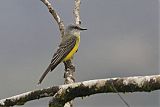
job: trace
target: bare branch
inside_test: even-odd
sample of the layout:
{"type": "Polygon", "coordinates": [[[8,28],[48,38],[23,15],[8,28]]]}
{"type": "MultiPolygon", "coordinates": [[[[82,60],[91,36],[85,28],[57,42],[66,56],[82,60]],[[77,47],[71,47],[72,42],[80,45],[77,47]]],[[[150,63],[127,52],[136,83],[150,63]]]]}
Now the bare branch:
{"type": "Polygon", "coordinates": [[[55,101],[56,102],[53,102],[54,107],[63,107],[63,103],[64,104],[69,101],[74,99],[74,98],[87,96],[99,93],[116,93],[114,89],[111,86],[111,84],[115,84],[114,85],[118,92],[124,92],[122,93],[129,92],[149,92],[151,91],[160,89],[160,75],[154,75],[152,76],[140,76],[134,77],[116,78],[104,79],[94,80],[86,81],[78,83],[73,84],[70,86],[68,85],[64,90],[64,88],[59,91],[56,96],[55,101]]]}
{"type": "Polygon", "coordinates": [[[49,97],[55,95],[59,89],[59,87],[57,86],[52,86],[54,87],[50,87],[46,89],[43,89],[31,91],[21,94],[11,97],[0,100],[0,107],[7,107],[17,105],[22,105],[29,101],[35,100],[38,99],[45,97],[49,97]]]}
{"type": "MultiPolygon", "coordinates": [[[[75,66],[72,64],[71,60],[67,60],[69,61],[64,62],[65,68],[64,77],[65,79],[64,84],[70,84],[75,82],[74,74],[75,70],[75,66]]],[[[69,101],[71,102],[67,102],[64,107],[73,107],[73,101],[69,101]]],[[[56,94],[53,98],[53,100],[52,98],[49,104],[50,105],[52,105],[54,101],[55,104],[55,99],[57,95],[56,94]]]]}
{"type": "MultiPolygon", "coordinates": [[[[69,61],[65,62],[64,61],[65,68],[65,72],[64,74],[65,82],[63,83],[68,84],[76,82],[75,81],[74,75],[75,69],[75,67],[72,63],[70,59],[69,61]]],[[[75,24],[79,25],[81,23],[80,20],[80,0],[75,0],[75,7],[73,11],[73,13],[75,17],[75,24]]],[[[73,107],[73,100],[71,101],[66,103],[64,107],[73,107]]],[[[55,98],[57,98],[57,95],[51,100],[49,105],[51,106],[55,106],[53,104],[53,101],[55,105],[55,101],[57,101],[55,98]]],[[[56,103],[60,104],[58,102],[56,103]]]]}
{"type": "Polygon", "coordinates": [[[65,32],[64,34],[64,26],[63,22],[56,11],[54,9],[51,4],[48,0],[41,0],[47,7],[49,11],[52,15],[56,21],[59,27],[60,33],[61,31],[61,36],[64,36],[65,32]]]}
{"type": "Polygon", "coordinates": [[[73,12],[75,17],[75,22],[78,26],[79,25],[81,24],[80,15],[80,7],[81,1],[79,0],[75,0],[75,7],[73,12]]]}
{"type": "MultiPolygon", "coordinates": [[[[18,95],[8,98],[0,100],[0,107],[12,106],[16,105],[23,104],[28,101],[34,100],[46,97],[52,96],[56,96],[54,100],[56,101],[54,102],[58,102],[59,107],[62,107],[63,104],[63,107],[65,103],[70,101],[78,97],[83,97],[95,94],[102,93],[115,93],[115,91],[111,86],[112,82],[113,83],[118,92],[124,92],[122,93],[131,92],[149,92],[160,89],[160,75],[154,75],[150,76],[143,76],[127,77],[119,78],[121,77],[104,79],[92,80],[86,81],[69,84],[57,86],[50,87],[50,88],[32,91],[18,95]]],[[[53,104],[51,105],[56,105],[57,103],[53,103],[52,101],[53,104]]]]}

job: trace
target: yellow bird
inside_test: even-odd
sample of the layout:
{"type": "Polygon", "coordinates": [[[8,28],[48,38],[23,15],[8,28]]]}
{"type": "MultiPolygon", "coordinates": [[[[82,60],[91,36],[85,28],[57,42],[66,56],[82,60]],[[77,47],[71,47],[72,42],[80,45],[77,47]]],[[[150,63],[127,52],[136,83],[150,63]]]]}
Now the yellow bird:
{"type": "Polygon", "coordinates": [[[42,75],[40,79],[39,80],[38,84],[40,84],[48,73],[50,71],[54,70],[57,65],[62,62],[64,62],[70,59],[71,59],[78,49],[80,41],[80,31],[84,30],[88,30],[87,29],[79,27],[80,26],[74,25],[70,25],[68,26],[67,26],[65,30],[65,34],[62,38],[62,40],[57,51],[54,54],[52,58],[51,62],[48,67],[42,75]]]}

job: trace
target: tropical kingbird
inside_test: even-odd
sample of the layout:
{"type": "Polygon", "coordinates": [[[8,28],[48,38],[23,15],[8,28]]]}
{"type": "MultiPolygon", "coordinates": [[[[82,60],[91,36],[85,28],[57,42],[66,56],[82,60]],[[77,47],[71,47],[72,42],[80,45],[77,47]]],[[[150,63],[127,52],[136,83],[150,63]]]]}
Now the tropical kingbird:
{"type": "Polygon", "coordinates": [[[70,59],[71,59],[78,49],[80,41],[80,31],[84,30],[88,30],[87,29],[79,27],[78,25],[70,25],[66,27],[65,32],[65,34],[66,35],[62,36],[62,40],[56,52],[53,56],[51,62],[48,67],[42,75],[38,83],[39,84],[41,83],[49,71],[50,71],[54,70],[57,65],[62,62],[64,62],[70,59]]]}

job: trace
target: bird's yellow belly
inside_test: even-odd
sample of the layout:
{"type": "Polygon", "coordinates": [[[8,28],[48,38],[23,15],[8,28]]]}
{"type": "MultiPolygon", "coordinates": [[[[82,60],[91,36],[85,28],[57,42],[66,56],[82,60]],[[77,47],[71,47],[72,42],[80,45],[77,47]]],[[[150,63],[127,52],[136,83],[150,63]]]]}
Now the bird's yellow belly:
{"type": "Polygon", "coordinates": [[[67,60],[71,59],[78,49],[80,41],[80,36],[78,36],[78,38],[74,47],[69,54],[65,57],[63,61],[67,61],[67,60]]]}

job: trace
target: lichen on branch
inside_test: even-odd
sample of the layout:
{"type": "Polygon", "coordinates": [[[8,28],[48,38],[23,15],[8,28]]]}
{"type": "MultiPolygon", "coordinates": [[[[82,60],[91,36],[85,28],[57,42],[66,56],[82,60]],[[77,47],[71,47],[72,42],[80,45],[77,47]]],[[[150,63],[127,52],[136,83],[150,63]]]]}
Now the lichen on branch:
{"type": "Polygon", "coordinates": [[[31,91],[18,95],[4,99],[0,100],[0,107],[12,106],[20,104],[24,104],[26,102],[42,98],[46,97],[55,96],[54,99],[56,102],[57,100],[59,105],[64,105],[65,103],[70,101],[78,97],[83,97],[100,93],[116,93],[114,89],[111,87],[111,83],[113,83],[118,92],[126,93],[129,92],[149,92],[157,90],[160,90],[160,75],[152,75],[150,76],[140,76],[128,77],[124,77],[120,78],[120,77],[115,78],[99,79],[95,80],[91,80],[80,82],[69,84],[62,85],[50,87],[49,88],[32,91],[31,91]]]}

